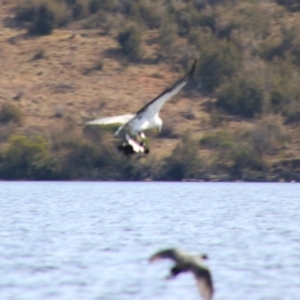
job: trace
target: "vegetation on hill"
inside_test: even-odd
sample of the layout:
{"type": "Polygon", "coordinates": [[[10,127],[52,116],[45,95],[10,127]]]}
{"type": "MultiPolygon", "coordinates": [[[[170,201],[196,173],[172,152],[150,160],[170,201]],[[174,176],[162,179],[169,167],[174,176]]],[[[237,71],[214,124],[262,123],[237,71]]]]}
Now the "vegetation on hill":
{"type": "MultiPolygon", "coordinates": [[[[66,141],[56,136],[50,139],[13,135],[4,141],[0,158],[0,178],[61,179],[111,179],[134,180],[141,179],[174,180],[191,179],[214,180],[300,180],[298,158],[288,157],[284,154],[293,143],[291,132],[295,132],[300,120],[300,9],[300,1],[292,0],[240,0],[167,0],[22,0],[15,6],[15,24],[27,29],[28,34],[35,36],[52,34],[54,29],[76,25],[86,29],[101,29],[104,34],[113,38],[119,43],[120,54],[132,64],[171,62],[177,71],[187,70],[194,56],[198,61],[194,82],[190,89],[191,94],[205,95],[209,100],[205,108],[211,117],[211,128],[199,139],[188,133],[180,133],[178,144],[166,158],[125,158],[115,155],[108,146],[105,130],[101,130],[101,138],[87,128],[80,137],[71,134],[66,141]],[[149,30],[157,30],[157,38],[153,41],[157,46],[151,60],[146,58],[143,37],[149,30]],[[247,120],[251,125],[232,130],[229,122],[233,120],[247,120]]],[[[7,104],[2,107],[0,122],[6,126],[11,121],[20,126],[24,121],[23,114],[7,104]]]]}
{"type": "MultiPolygon", "coordinates": [[[[134,62],[142,59],[141,48],[141,32],[154,28],[159,30],[159,35],[157,57],[178,61],[185,69],[193,57],[199,57],[197,77],[202,83],[202,91],[208,93],[217,100],[215,104],[228,113],[250,118],[267,113],[279,113],[284,116],[286,122],[298,122],[300,118],[300,87],[297,83],[300,77],[300,35],[299,31],[300,19],[295,15],[290,15],[289,10],[297,10],[297,1],[234,1],[230,0],[216,1],[176,1],[124,0],[107,1],[99,0],[26,0],[16,8],[16,20],[28,27],[29,35],[50,34],[55,27],[65,26],[75,20],[81,20],[82,26],[106,28],[110,22],[110,29],[115,27],[118,32],[117,37],[124,55],[134,62]]],[[[108,27],[107,33],[111,33],[108,27]]]]}

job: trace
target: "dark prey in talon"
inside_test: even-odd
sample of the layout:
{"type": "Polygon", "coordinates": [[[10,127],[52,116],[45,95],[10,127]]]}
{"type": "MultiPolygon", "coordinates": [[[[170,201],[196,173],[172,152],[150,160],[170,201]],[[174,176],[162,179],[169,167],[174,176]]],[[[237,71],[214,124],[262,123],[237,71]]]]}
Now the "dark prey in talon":
{"type": "Polygon", "coordinates": [[[124,154],[124,155],[129,156],[135,153],[141,153],[148,154],[151,152],[144,141],[139,142],[132,139],[127,135],[126,138],[127,138],[127,142],[125,142],[121,145],[118,146],[118,150],[124,154]]]}
{"type": "MultiPolygon", "coordinates": [[[[117,147],[119,151],[125,155],[125,156],[129,156],[133,154],[138,153],[134,150],[134,146],[133,148],[132,145],[126,143],[122,143],[124,144],[120,145],[117,147]]],[[[142,153],[149,154],[150,152],[149,148],[145,147],[142,143],[141,146],[144,147],[144,152],[142,153]]]]}
{"type": "Polygon", "coordinates": [[[208,268],[203,265],[203,260],[209,258],[205,255],[191,255],[187,253],[175,248],[171,248],[160,251],[151,256],[149,260],[151,262],[166,258],[171,259],[175,262],[175,265],[171,268],[169,276],[167,277],[168,279],[173,278],[180,273],[189,271],[193,273],[196,279],[198,289],[203,299],[207,300],[211,300],[214,292],[212,279],[211,274],[208,268]]]}
{"type": "Polygon", "coordinates": [[[135,153],[135,151],[134,151],[132,146],[128,144],[124,143],[123,144],[118,146],[118,150],[124,154],[124,155],[129,156],[135,153]]]}

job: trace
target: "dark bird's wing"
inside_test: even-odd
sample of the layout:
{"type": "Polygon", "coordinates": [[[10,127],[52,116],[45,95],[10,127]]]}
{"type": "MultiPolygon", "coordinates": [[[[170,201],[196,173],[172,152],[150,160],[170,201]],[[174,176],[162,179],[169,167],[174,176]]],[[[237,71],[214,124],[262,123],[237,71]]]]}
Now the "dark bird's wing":
{"type": "Polygon", "coordinates": [[[149,259],[150,262],[153,262],[158,260],[167,258],[170,259],[174,260],[176,262],[181,259],[182,255],[183,255],[181,251],[177,249],[173,248],[169,249],[166,249],[158,252],[152,255],[149,259]]]}
{"type": "Polygon", "coordinates": [[[206,300],[211,300],[213,296],[214,289],[213,288],[213,283],[210,271],[206,268],[204,267],[200,267],[198,268],[193,270],[193,272],[196,278],[198,290],[199,290],[201,296],[206,300]]]}
{"type": "Polygon", "coordinates": [[[189,72],[183,77],[176,82],[170,87],[163,92],[158,96],[136,113],[137,117],[140,115],[144,115],[145,117],[150,119],[158,113],[165,102],[175,95],[180,92],[180,91],[187,83],[192,76],[194,72],[196,66],[197,60],[195,60],[189,72]]]}

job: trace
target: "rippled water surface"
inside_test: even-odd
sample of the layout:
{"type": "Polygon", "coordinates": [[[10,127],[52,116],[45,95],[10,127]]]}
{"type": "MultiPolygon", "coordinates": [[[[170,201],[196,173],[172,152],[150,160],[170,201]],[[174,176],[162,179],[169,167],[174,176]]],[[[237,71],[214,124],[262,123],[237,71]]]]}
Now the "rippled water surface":
{"type": "Polygon", "coordinates": [[[50,299],[83,300],[97,299],[102,300],[176,300],[183,299],[194,300],[199,299],[192,274],[179,275],[175,280],[168,281],[164,279],[172,263],[165,260],[151,265],[147,260],[152,253],[162,248],[177,246],[195,253],[207,253],[210,258],[208,263],[213,275],[216,291],[214,299],[225,300],[289,300],[300,299],[300,185],[279,183],[156,183],[48,182],[0,182],[0,299],[7,300],[23,299],[34,300],[50,299]]]}

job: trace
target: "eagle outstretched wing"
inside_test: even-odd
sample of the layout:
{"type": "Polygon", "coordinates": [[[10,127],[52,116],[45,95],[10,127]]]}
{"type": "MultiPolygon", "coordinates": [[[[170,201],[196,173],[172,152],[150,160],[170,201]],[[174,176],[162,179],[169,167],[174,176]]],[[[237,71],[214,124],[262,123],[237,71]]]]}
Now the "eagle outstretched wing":
{"type": "Polygon", "coordinates": [[[86,125],[100,125],[117,124],[124,124],[131,120],[131,119],[135,117],[135,115],[133,114],[126,114],[122,115],[108,117],[100,118],[87,122],[86,125]]]}
{"type": "Polygon", "coordinates": [[[157,114],[160,110],[163,105],[170,99],[181,91],[182,89],[188,82],[193,75],[196,66],[197,60],[195,60],[189,72],[183,77],[177,81],[170,87],[168,88],[159,95],[154,99],[147,104],[141,109],[136,113],[136,117],[138,117],[142,114],[143,114],[150,118],[157,114]]]}

